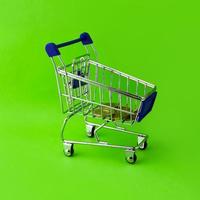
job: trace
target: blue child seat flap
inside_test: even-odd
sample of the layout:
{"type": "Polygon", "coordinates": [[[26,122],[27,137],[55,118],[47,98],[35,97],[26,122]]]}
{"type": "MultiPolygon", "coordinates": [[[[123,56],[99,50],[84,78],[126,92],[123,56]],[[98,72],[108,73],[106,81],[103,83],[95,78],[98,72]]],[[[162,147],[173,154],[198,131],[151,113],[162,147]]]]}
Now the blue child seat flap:
{"type": "Polygon", "coordinates": [[[142,100],[142,104],[139,112],[137,117],[137,121],[139,122],[151,111],[155,101],[157,94],[156,90],[155,92],[154,92],[148,97],[143,101],[142,100]]]}

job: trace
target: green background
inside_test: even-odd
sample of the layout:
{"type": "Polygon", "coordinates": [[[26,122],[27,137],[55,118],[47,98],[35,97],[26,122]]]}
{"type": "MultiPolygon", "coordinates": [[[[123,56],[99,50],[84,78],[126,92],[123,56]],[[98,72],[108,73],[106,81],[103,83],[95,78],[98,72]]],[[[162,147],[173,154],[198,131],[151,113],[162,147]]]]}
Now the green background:
{"type": "MultiPolygon", "coordinates": [[[[155,0],[151,1],[146,0],[100,1],[79,0],[73,1],[64,0],[60,1],[23,0],[15,1],[0,0],[0,58],[1,63],[0,72],[0,200],[13,199],[137,199],[197,199],[199,195],[199,165],[200,161],[199,152],[199,56],[199,6],[194,1],[178,1],[174,0],[164,1],[155,0]],[[136,165],[129,165],[124,160],[124,151],[110,149],[75,146],[75,155],[71,158],[67,158],[63,155],[59,132],[63,117],[61,114],[53,68],[44,50],[45,44],[51,41],[57,43],[63,42],[75,38],[85,30],[90,33],[98,50],[101,62],[120,70],[156,84],[158,88],[158,97],[153,110],[138,126],[138,130],[149,134],[149,148],[144,152],[138,152],[138,161],[136,165]]],[[[72,134],[79,134],[85,137],[85,129],[82,116],[75,116],[69,124],[68,131],[72,134]]],[[[72,52],[76,53],[76,49],[72,46],[72,52]]],[[[114,136],[117,141],[117,135],[114,136]]]]}

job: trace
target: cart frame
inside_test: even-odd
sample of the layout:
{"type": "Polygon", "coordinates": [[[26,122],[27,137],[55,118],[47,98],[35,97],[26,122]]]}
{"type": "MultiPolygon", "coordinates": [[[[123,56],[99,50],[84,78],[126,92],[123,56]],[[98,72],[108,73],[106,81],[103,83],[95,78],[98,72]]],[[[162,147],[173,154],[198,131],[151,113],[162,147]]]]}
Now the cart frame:
{"type": "Polygon", "coordinates": [[[46,51],[52,62],[54,67],[57,82],[58,90],[62,112],[65,116],[61,131],[61,138],[64,148],[64,154],[67,156],[72,156],[74,152],[74,144],[89,145],[116,148],[125,149],[126,159],[131,164],[135,163],[137,159],[136,154],[136,150],[142,150],[146,149],[148,136],[142,133],[136,132],[131,129],[127,129],[127,125],[132,128],[135,123],[141,121],[152,109],[157,94],[155,85],[102,64],[98,62],[98,55],[91,38],[88,33],[82,33],[79,38],[71,41],[56,45],[55,43],[48,43],[46,46],[46,51]],[[64,134],[66,125],[70,118],[76,114],[80,114],[84,116],[87,134],[88,137],[95,137],[96,142],[88,142],[82,141],[66,140],[64,134]],[[105,128],[114,131],[135,135],[137,138],[137,145],[133,146],[110,144],[106,141],[101,141],[99,136],[97,133],[101,128],[105,128]],[[65,64],[64,62],[59,49],[80,42],[82,42],[87,53],[75,58],[71,64],[65,64]],[[116,76],[118,79],[117,87],[114,88],[111,77],[116,76]],[[109,84],[106,84],[104,72],[109,73],[110,80],[109,84]],[[140,84],[143,88],[144,92],[142,95],[138,92],[140,84]],[[130,91],[131,84],[135,83],[135,92],[130,91]],[[95,59],[90,59],[90,49],[93,52],[95,59]],[[102,102],[107,94],[108,99],[108,103],[102,102]],[[101,119],[101,122],[93,122],[94,117],[95,118],[101,119]],[[91,69],[93,69],[95,76],[91,79],[92,75],[91,69]],[[115,101],[118,103],[113,103],[114,95],[116,95],[115,101]],[[100,72],[102,72],[102,77],[99,78],[100,72]],[[126,89],[121,89],[125,85],[126,89]],[[99,94],[97,96],[97,90],[99,94]]]}

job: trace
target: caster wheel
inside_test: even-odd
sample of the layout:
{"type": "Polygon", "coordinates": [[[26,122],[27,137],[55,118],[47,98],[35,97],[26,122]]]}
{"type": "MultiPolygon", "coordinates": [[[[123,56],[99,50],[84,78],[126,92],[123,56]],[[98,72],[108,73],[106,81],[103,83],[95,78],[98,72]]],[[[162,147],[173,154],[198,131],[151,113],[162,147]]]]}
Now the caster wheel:
{"type": "Polygon", "coordinates": [[[126,161],[131,164],[133,164],[137,161],[137,157],[135,153],[131,153],[133,154],[131,155],[126,156],[126,161]]]}
{"type": "Polygon", "coordinates": [[[145,141],[142,146],[139,147],[140,150],[145,150],[146,149],[148,145],[147,141],[145,141]]]}
{"type": "Polygon", "coordinates": [[[86,125],[87,136],[92,138],[93,137],[94,137],[95,126],[91,125],[86,125]]]}
{"type": "MultiPolygon", "coordinates": [[[[147,140],[145,140],[145,142],[140,145],[139,148],[141,150],[145,150],[147,147],[147,140]]],[[[138,136],[138,137],[137,141],[138,145],[145,139],[145,136],[138,136]]]]}
{"type": "Polygon", "coordinates": [[[73,144],[68,144],[65,146],[63,152],[64,150],[64,155],[68,157],[72,156],[74,153],[74,149],[73,144]]]}

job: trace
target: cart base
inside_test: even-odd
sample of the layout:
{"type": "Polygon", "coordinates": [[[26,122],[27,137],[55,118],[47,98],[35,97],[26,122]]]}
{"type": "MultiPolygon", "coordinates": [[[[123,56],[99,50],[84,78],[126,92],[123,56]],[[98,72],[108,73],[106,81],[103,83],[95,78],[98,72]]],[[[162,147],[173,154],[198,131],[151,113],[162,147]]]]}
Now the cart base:
{"type": "Polygon", "coordinates": [[[136,152],[138,150],[142,150],[146,149],[147,145],[147,140],[148,136],[145,134],[139,133],[134,131],[126,130],[125,128],[117,126],[115,127],[108,126],[109,121],[104,121],[104,123],[100,124],[95,123],[87,121],[87,117],[85,117],[86,128],[87,136],[90,137],[95,137],[96,141],[97,142],[88,142],[82,141],[66,140],[64,137],[64,131],[66,124],[68,121],[73,115],[73,114],[65,118],[61,134],[62,142],[63,140],[64,150],[64,154],[68,157],[72,156],[74,152],[74,144],[83,145],[87,145],[105,147],[116,148],[125,150],[125,158],[128,163],[133,164],[135,163],[137,159],[136,152]],[[101,128],[104,128],[116,131],[134,135],[137,137],[137,145],[135,146],[127,146],[123,145],[109,144],[109,143],[105,141],[101,141],[97,133],[101,128]]]}
{"type": "Polygon", "coordinates": [[[146,149],[147,145],[147,136],[138,136],[138,145],[136,146],[126,146],[120,145],[110,144],[107,142],[100,141],[98,142],[85,142],[81,141],[65,140],[63,142],[64,150],[64,154],[69,157],[70,156],[72,156],[74,152],[74,144],[84,145],[88,145],[104,147],[116,148],[125,150],[125,158],[128,163],[133,164],[136,162],[137,158],[136,154],[136,150],[141,149],[141,150],[146,149]]]}

